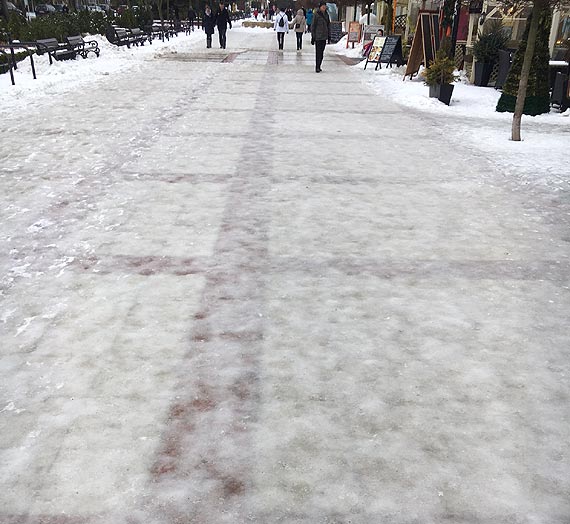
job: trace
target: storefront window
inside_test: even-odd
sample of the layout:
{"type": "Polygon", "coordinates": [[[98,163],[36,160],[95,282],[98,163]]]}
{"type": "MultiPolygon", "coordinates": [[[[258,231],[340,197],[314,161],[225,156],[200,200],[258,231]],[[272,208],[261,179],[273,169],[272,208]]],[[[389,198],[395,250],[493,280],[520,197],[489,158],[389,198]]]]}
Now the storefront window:
{"type": "Polygon", "coordinates": [[[570,13],[566,12],[560,19],[553,55],[553,60],[564,60],[568,61],[570,58],[570,13]]]}

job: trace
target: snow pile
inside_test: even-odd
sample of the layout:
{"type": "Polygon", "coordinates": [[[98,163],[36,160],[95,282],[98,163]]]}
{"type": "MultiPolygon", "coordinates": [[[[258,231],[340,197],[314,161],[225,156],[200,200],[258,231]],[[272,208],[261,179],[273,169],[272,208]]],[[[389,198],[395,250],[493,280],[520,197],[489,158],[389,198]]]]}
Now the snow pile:
{"type": "Polygon", "coordinates": [[[354,48],[352,47],[352,43],[347,46],[348,35],[344,35],[337,43],[330,46],[333,51],[337,54],[345,56],[351,58],[362,58],[363,47],[362,40],[360,43],[354,44],[354,48]]]}
{"type": "Polygon", "coordinates": [[[15,86],[11,85],[10,74],[0,74],[0,112],[12,110],[15,104],[21,105],[34,102],[43,97],[63,94],[85,84],[93,83],[100,79],[127,69],[139,67],[146,61],[162,53],[173,52],[188,52],[198,43],[205,39],[203,31],[198,30],[188,35],[181,34],[166,41],[154,40],[151,46],[147,42],[144,46],[118,47],[109,43],[106,38],[99,35],[85,37],[85,40],[96,40],[101,51],[99,59],[91,52],[87,59],[78,58],[74,60],[60,62],[56,61],[50,66],[47,55],[34,56],[37,79],[33,79],[29,57],[19,63],[15,75],[15,86]]]}

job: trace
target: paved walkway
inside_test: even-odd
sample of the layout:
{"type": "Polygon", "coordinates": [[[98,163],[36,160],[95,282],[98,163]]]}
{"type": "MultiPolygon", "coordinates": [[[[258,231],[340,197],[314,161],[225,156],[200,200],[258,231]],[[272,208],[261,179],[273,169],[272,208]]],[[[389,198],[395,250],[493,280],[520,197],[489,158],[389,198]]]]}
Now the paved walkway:
{"type": "Polygon", "coordinates": [[[0,129],[0,187],[5,198],[0,213],[0,348],[0,522],[24,524],[221,524],[225,523],[382,524],[567,524],[570,517],[568,362],[569,260],[568,203],[532,191],[512,191],[490,165],[453,146],[431,122],[368,93],[345,64],[329,55],[319,76],[314,73],[312,47],[296,55],[291,34],[283,54],[275,53],[274,33],[229,32],[229,50],[170,55],[84,89],[88,104],[76,96],[43,102],[13,116],[0,129]]]}

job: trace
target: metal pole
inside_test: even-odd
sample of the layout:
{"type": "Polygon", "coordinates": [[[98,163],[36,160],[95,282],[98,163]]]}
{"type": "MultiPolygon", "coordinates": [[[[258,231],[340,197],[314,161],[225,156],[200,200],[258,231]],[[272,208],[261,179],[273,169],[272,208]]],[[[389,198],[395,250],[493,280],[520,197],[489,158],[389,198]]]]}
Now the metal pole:
{"type": "Polygon", "coordinates": [[[11,84],[15,86],[15,81],[12,66],[14,65],[13,64],[10,59],[11,58],[9,54],[4,50],[2,50],[4,49],[0,50],[0,53],[4,54],[7,58],[7,63],[11,79],[11,84]]]}
{"type": "Polygon", "coordinates": [[[33,57],[33,53],[29,48],[28,50],[30,58],[32,71],[34,80],[37,79],[36,74],[34,62],[33,57]]]}
{"type": "MultiPolygon", "coordinates": [[[[14,48],[12,47],[10,47],[10,51],[11,57],[13,64],[14,69],[18,70],[17,69],[17,65],[15,57],[14,48]]],[[[9,44],[12,45],[11,38],[9,38],[9,44]]]]}

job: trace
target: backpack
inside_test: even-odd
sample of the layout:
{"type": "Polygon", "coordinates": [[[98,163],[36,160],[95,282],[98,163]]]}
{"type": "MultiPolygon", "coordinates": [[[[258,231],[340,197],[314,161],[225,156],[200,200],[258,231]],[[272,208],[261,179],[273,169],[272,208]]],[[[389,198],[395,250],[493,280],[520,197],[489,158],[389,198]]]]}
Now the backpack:
{"type": "Polygon", "coordinates": [[[282,15],[279,22],[279,27],[284,27],[285,23],[284,25],[284,19],[283,15],[282,15]]]}

